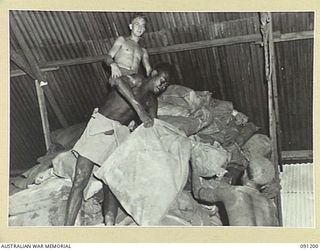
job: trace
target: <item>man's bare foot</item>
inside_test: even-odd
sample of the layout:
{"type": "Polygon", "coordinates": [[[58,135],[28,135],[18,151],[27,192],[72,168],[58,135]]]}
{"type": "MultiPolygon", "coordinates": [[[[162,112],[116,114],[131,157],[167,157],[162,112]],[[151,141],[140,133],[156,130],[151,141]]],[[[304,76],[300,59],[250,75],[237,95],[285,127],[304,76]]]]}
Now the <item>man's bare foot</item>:
{"type": "Polygon", "coordinates": [[[108,213],[104,218],[104,222],[106,226],[114,226],[115,224],[115,219],[113,214],[108,213]]]}

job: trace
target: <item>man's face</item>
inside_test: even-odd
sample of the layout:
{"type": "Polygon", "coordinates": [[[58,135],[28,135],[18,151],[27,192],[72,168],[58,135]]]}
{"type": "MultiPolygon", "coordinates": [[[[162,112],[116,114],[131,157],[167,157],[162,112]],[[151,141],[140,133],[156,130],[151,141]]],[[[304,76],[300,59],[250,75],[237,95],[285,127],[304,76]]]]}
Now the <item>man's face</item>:
{"type": "Polygon", "coordinates": [[[137,18],[135,18],[132,22],[132,24],[131,29],[133,34],[138,37],[143,36],[141,35],[145,32],[146,28],[145,29],[146,22],[143,18],[139,17],[137,18]]]}
{"type": "Polygon", "coordinates": [[[166,90],[169,85],[169,76],[168,74],[164,72],[160,72],[157,76],[154,77],[154,94],[158,94],[157,95],[162,93],[166,90]]]}

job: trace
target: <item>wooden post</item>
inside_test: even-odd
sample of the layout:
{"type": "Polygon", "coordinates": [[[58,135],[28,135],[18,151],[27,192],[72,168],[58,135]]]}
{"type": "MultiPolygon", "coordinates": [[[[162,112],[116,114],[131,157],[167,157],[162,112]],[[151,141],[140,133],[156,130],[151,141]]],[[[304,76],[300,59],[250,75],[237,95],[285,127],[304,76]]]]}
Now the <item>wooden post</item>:
{"type": "MultiPolygon", "coordinates": [[[[278,102],[276,78],[275,71],[274,48],[274,44],[272,30],[272,26],[271,13],[260,13],[261,31],[263,40],[265,63],[265,73],[267,82],[268,92],[268,100],[269,122],[269,134],[272,141],[272,159],[274,164],[275,170],[275,181],[280,182],[278,165],[280,159],[279,154],[280,150],[278,142],[280,138],[278,138],[279,134],[279,122],[276,122],[279,118],[278,102]]],[[[282,219],[281,200],[280,193],[275,199],[276,204],[278,212],[279,224],[282,225],[282,219]]]]}
{"type": "Polygon", "coordinates": [[[50,130],[47,113],[46,105],[44,95],[44,93],[37,79],[37,77],[42,77],[38,74],[33,69],[22,56],[17,53],[12,49],[11,48],[10,55],[10,59],[19,67],[26,72],[29,76],[35,80],[35,84],[38,101],[42,125],[44,136],[46,149],[48,150],[49,147],[51,143],[50,134],[50,130]]]}
{"type": "Polygon", "coordinates": [[[280,172],[283,172],[283,170],[281,152],[282,147],[281,138],[280,115],[279,113],[278,91],[276,75],[275,54],[272,29],[272,24],[271,13],[270,16],[270,39],[269,46],[271,66],[272,71],[271,72],[271,79],[272,87],[273,101],[275,125],[274,124],[273,128],[274,131],[272,132],[276,134],[276,139],[277,159],[276,163],[277,162],[280,168],[280,172]]]}
{"type": "Polygon", "coordinates": [[[35,80],[35,84],[38,100],[41,118],[43,131],[44,135],[45,143],[47,151],[48,150],[51,143],[50,133],[50,129],[49,124],[47,112],[45,101],[44,93],[42,89],[38,80],[35,80]]]}

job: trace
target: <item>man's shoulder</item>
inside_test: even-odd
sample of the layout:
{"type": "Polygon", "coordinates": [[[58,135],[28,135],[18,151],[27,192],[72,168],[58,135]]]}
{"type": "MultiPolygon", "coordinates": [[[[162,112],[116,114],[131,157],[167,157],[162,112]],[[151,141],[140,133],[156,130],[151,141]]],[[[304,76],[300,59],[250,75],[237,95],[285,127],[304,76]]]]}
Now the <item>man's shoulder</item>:
{"type": "Polygon", "coordinates": [[[115,42],[120,43],[124,43],[126,41],[125,37],[121,36],[119,36],[115,41],[115,42]]]}
{"type": "Polygon", "coordinates": [[[148,54],[147,49],[143,47],[141,47],[143,54],[146,55],[148,54]]]}

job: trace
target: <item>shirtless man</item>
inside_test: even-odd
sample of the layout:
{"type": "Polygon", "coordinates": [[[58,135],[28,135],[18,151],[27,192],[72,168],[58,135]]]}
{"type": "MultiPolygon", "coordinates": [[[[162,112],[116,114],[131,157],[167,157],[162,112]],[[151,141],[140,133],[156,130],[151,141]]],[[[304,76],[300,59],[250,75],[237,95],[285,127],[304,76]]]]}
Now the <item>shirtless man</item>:
{"type": "Polygon", "coordinates": [[[105,61],[106,65],[111,66],[111,78],[115,78],[124,75],[130,75],[138,73],[138,71],[141,61],[146,71],[146,75],[149,76],[152,70],[149,61],[149,57],[146,49],[141,47],[138,42],[145,31],[145,27],[146,23],[145,17],[141,15],[138,15],[134,17],[129,25],[131,32],[131,36],[124,38],[126,37],[121,36],[117,38],[112,47],[108,53],[105,61]]]}
{"type": "Polygon", "coordinates": [[[230,226],[278,226],[277,211],[276,207],[273,201],[259,192],[255,183],[247,178],[243,186],[236,186],[230,185],[223,181],[217,181],[213,180],[210,182],[203,180],[207,182],[204,186],[201,182],[198,171],[195,167],[192,167],[192,188],[195,199],[209,203],[223,202],[227,213],[228,221],[230,226]]]}
{"type": "Polygon", "coordinates": [[[99,110],[94,112],[85,130],[73,149],[77,157],[75,175],[67,204],[65,221],[65,225],[74,225],[78,213],[80,209],[83,198],[83,192],[91,176],[94,164],[100,166],[114,150],[121,139],[122,133],[125,137],[129,132],[127,126],[132,120],[140,123],[144,123],[145,128],[153,126],[153,120],[157,115],[157,100],[156,96],[165,91],[168,86],[172,72],[171,65],[163,63],[158,65],[152,72],[150,78],[146,79],[140,74],[123,76],[116,78],[112,78],[112,83],[113,87],[106,97],[106,102],[99,110]]]}

